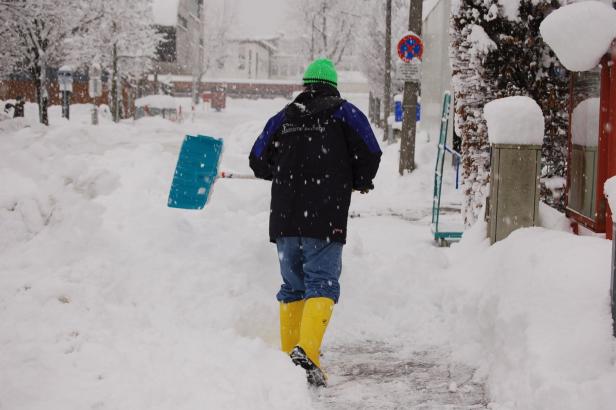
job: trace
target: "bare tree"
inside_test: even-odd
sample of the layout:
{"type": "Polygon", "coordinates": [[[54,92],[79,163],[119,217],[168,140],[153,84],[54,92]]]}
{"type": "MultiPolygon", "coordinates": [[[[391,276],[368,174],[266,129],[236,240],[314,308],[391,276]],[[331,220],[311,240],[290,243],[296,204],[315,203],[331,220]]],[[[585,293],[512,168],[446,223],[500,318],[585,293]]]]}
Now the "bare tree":
{"type": "MultiPolygon", "coordinates": [[[[385,3],[380,1],[373,4],[370,8],[366,24],[362,24],[356,45],[360,59],[360,68],[368,80],[370,88],[374,95],[383,96],[385,85],[386,60],[384,55],[386,36],[386,12],[385,3]]],[[[395,43],[406,30],[408,17],[408,0],[392,0],[392,30],[390,42],[390,54],[392,83],[390,89],[391,95],[401,92],[404,83],[396,78],[397,70],[395,52],[395,43]]]]}
{"type": "Polygon", "coordinates": [[[120,118],[120,104],[121,84],[122,80],[135,80],[142,76],[151,68],[158,44],[163,37],[157,33],[153,23],[151,0],[135,0],[128,2],[121,0],[94,0],[89,3],[98,9],[99,20],[95,26],[88,29],[78,38],[71,42],[71,54],[73,61],[88,64],[92,62],[98,62],[103,69],[111,73],[111,95],[112,117],[117,122],[120,118]]]}
{"type": "Polygon", "coordinates": [[[220,1],[218,2],[211,2],[206,6],[205,13],[206,22],[205,25],[205,47],[204,70],[207,73],[224,69],[229,57],[229,44],[231,36],[231,31],[237,19],[237,11],[233,2],[230,6],[225,2],[220,1]]]}

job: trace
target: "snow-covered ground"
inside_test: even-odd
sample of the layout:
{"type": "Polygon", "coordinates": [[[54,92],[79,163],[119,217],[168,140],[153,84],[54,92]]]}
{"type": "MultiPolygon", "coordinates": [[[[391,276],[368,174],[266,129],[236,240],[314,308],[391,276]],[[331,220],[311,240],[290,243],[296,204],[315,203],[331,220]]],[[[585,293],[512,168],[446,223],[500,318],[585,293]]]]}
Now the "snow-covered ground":
{"type": "MultiPolygon", "coordinates": [[[[267,237],[270,185],[264,181],[220,180],[205,210],[198,212],[166,208],[167,195],[183,135],[197,133],[225,137],[224,170],[248,172],[247,154],[268,117],[286,104],[286,100],[230,100],[224,113],[198,111],[194,122],[172,123],[155,117],[113,124],[103,116],[100,126],[89,126],[88,106],[72,106],[71,122],[60,120],[58,107],[52,108],[52,124],[48,129],[29,121],[0,120],[0,410],[129,409],[133,410],[378,408],[453,409],[613,409],[616,402],[616,346],[611,336],[609,301],[610,242],[542,228],[520,230],[492,248],[483,240],[485,227],[480,224],[468,232],[463,242],[449,249],[435,247],[430,235],[430,218],[435,142],[418,136],[417,171],[406,177],[397,176],[398,146],[386,146],[374,192],[354,196],[348,238],[343,257],[342,294],[325,341],[323,363],[330,375],[330,388],[315,391],[307,388],[304,375],[278,349],[277,304],[273,296],[280,285],[276,254],[267,237]]],[[[452,189],[453,171],[449,170],[447,208],[459,201],[452,189]]],[[[366,95],[349,95],[349,100],[366,109],[366,95]]],[[[36,109],[29,105],[26,114],[33,118],[36,109]]]]}

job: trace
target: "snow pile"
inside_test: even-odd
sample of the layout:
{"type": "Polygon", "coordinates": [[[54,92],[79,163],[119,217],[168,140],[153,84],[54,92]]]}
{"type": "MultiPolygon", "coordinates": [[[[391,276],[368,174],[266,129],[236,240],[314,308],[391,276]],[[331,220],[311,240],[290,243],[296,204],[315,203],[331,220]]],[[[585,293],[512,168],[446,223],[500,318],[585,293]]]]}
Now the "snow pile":
{"type": "Polygon", "coordinates": [[[154,0],[152,6],[153,16],[155,24],[165,26],[175,26],[177,23],[179,0],[154,0]]]}
{"type": "MultiPolygon", "coordinates": [[[[469,386],[487,381],[492,409],[507,410],[611,410],[616,399],[616,370],[608,302],[610,242],[536,228],[517,231],[491,248],[487,243],[485,223],[477,223],[457,246],[447,249],[434,247],[430,231],[435,145],[419,133],[417,140],[417,168],[410,176],[398,177],[399,145],[383,146],[383,158],[373,194],[353,196],[348,241],[343,255],[342,296],[326,336],[323,362],[329,367],[335,357],[341,365],[330,372],[332,387],[317,393],[308,391],[303,375],[278,349],[277,304],[273,297],[280,284],[276,251],[267,238],[270,184],[262,181],[226,180],[217,182],[211,202],[201,213],[166,208],[168,191],[183,135],[198,133],[225,137],[225,152],[220,169],[248,173],[247,154],[268,117],[289,102],[281,100],[230,100],[225,114],[196,111],[194,123],[175,124],[156,117],[90,127],[87,106],[76,107],[71,121],[60,121],[60,107],[50,109],[51,125],[2,130],[0,149],[0,321],[8,331],[0,332],[0,405],[1,409],[120,409],[149,410],[327,408],[389,408],[460,407],[458,401],[440,405],[446,387],[467,399],[469,386]],[[414,371],[428,400],[411,405],[408,379],[389,379],[391,372],[403,376],[414,371]],[[455,379],[459,361],[468,363],[469,373],[455,379]],[[440,368],[445,375],[441,380],[431,378],[440,368]]],[[[567,231],[566,218],[542,208],[542,224],[567,231]]],[[[456,178],[451,168],[446,168],[445,191],[456,178]]],[[[449,209],[461,200],[453,194],[442,204],[449,209]]],[[[368,95],[364,95],[359,106],[365,110],[368,95]]]]}
{"type": "Polygon", "coordinates": [[[487,122],[489,139],[491,144],[509,144],[532,145],[542,145],[544,136],[544,118],[541,109],[535,101],[529,97],[519,96],[513,96],[499,99],[492,101],[484,106],[484,115],[487,122]]]}
{"type": "Polygon", "coordinates": [[[609,309],[610,267],[611,242],[603,239],[579,236],[540,228],[516,230],[507,238],[490,248],[483,238],[466,238],[451,250],[450,259],[457,264],[447,274],[445,280],[450,288],[442,298],[453,330],[454,355],[480,365],[479,374],[486,374],[491,398],[504,409],[576,410],[582,409],[605,410],[613,409],[616,398],[615,342],[611,335],[611,317],[609,309]]]}
{"type": "MultiPolygon", "coordinates": [[[[537,226],[553,230],[572,233],[571,222],[564,213],[562,213],[541,201],[539,207],[537,226]]],[[[557,178],[565,179],[561,177],[553,177],[557,178]]],[[[565,181],[563,181],[563,190],[565,181]]],[[[561,190],[558,194],[562,194],[561,190]]]]}
{"type": "Polygon", "coordinates": [[[587,99],[579,103],[574,109],[572,115],[572,123],[571,125],[572,139],[573,144],[589,147],[596,147],[598,144],[600,124],[600,98],[596,97],[587,99]]]}
{"type": "MultiPolygon", "coordinates": [[[[165,205],[182,136],[204,129],[204,123],[178,125],[156,118],[95,126],[86,125],[90,115],[77,109],[71,122],[59,120],[59,107],[52,107],[50,127],[36,126],[4,132],[0,141],[0,321],[6,330],[0,333],[0,407],[8,409],[118,409],[153,410],[211,408],[311,408],[303,374],[277,349],[276,304],[273,296],[279,284],[275,269],[276,257],[267,240],[268,183],[233,181],[216,187],[217,199],[208,210],[200,213],[171,210],[165,205]]],[[[247,155],[230,142],[226,165],[247,173],[247,155]]],[[[241,118],[265,122],[264,114],[254,115],[246,108],[241,118]]],[[[229,117],[229,124],[237,123],[237,117],[229,117]]],[[[255,137],[243,134],[244,142],[255,137]]],[[[282,105],[280,99],[267,104],[282,105]]]]}
{"type": "Polygon", "coordinates": [[[616,37],[616,11],[610,6],[598,1],[589,1],[567,5],[556,10],[544,19],[540,26],[540,31],[544,40],[554,51],[563,65],[570,71],[585,71],[590,70],[598,65],[601,59],[608,51],[612,42],[616,37]]]}
{"type": "Polygon", "coordinates": [[[135,107],[141,107],[148,106],[163,109],[176,109],[177,105],[176,101],[172,96],[166,95],[151,95],[136,99],[135,102],[135,107]]]}

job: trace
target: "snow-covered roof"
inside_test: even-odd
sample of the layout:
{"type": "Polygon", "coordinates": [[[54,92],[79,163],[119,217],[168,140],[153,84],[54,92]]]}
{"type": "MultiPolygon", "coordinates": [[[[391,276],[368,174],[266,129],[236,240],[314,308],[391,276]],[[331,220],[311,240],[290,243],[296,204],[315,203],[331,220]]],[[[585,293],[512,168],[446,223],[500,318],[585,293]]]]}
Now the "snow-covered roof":
{"type": "Polygon", "coordinates": [[[168,95],[151,95],[144,97],[140,98],[135,101],[135,106],[139,107],[148,106],[154,107],[162,109],[177,109],[177,104],[174,98],[168,95]]]}
{"type": "Polygon", "coordinates": [[[540,25],[540,31],[544,40],[553,50],[562,64],[570,71],[587,71],[598,65],[601,59],[608,51],[612,42],[616,36],[616,11],[610,6],[598,1],[586,1],[588,2],[575,3],[559,8],[546,17],[540,25]]]}
{"type": "MultiPolygon", "coordinates": [[[[204,77],[200,80],[204,83],[231,83],[254,84],[273,84],[296,85],[301,85],[301,80],[299,79],[292,80],[274,79],[250,79],[244,78],[222,77],[204,77]]],[[[158,81],[165,83],[182,82],[192,82],[192,76],[184,75],[158,75],[158,81]]],[[[148,76],[148,80],[153,81],[155,76],[151,74],[148,76]]]]}
{"type": "Polygon", "coordinates": [[[488,128],[488,136],[491,144],[542,145],[544,136],[544,118],[540,107],[532,98],[523,96],[513,96],[499,99],[492,101],[485,105],[484,112],[488,128]]]}
{"type": "Polygon", "coordinates": [[[167,26],[175,26],[177,23],[178,10],[179,4],[179,0],[153,0],[152,6],[153,12],[154,23],[158,25],[167,26]]]}
{"type": "Polygon", "coordinates": [[[230,40],[237,43],[255,43],[260,45],[272,52],[276,52],[278,48],[275,43],[278,41],[278,37],[263,37],[247,38],[235,37],[230,40]]]}

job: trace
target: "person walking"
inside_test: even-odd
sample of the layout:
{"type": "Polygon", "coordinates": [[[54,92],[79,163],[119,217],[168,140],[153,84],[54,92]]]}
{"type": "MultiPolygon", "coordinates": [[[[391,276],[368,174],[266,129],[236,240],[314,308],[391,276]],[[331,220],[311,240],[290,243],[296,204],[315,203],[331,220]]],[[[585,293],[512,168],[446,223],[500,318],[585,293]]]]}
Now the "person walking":
{"type": "Polygon", "coordinates": [[[303,77],[304,91],[292,102],[270,119],[256,140],[249,156],[250,165],[256,177],[272,181],[269,232],[270,241],[277,245],[282,281],[277,297],[280,304],[280,334],[282,351],[290,355],[293,362],[306,370],[308,382],[317,386],[325,386],[327,379],[320,365],[320,350],[323,337],[332,314],[334,304],[338,302],[340,291],[339,279],[342,267],[342,248],[346,241],[348,212],[352,191],[367,193],[374,188],[373,182],[380,162],[381,151],[367,118],[357,107],[341,98],[337,88],[337,73],[333,63],[327,59],[317,59],[308,66],[303,77]]]}

